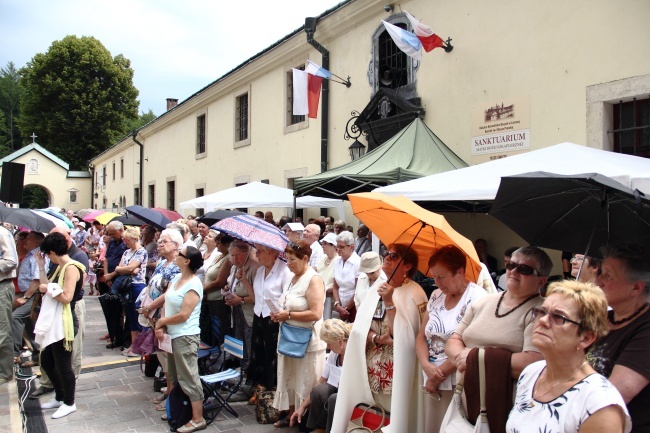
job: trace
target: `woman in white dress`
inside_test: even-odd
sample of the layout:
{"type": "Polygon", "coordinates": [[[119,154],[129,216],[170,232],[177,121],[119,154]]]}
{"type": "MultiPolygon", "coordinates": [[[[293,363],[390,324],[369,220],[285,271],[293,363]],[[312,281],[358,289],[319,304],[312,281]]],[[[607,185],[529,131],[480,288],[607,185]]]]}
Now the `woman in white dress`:
{"type": "Polygon", "coordinates": [[[309,264],[311,249],[307,241],[301,240],[295,243],[288,244],[285,250],[288,268],[294,275],[290,282],[279,299],[279,311],[275,314],[271,314],[272,321],[283,323],[299,327],[312,328],[312,335],[303,358],[294,358],[278,353],[277,358],[277,389],[273,405],[279,411],[289,411],[288,416],[277,422],[275,427],[284,427],[289,426],[289,420],[296,407],[300,407],[318,381],[324,365],[326,343],[320,339],[320,331],[322,323],[322,315],[325,292],[323,280],[309,264]]]}
{"type": "Polygon", "coordinates": [[[544,360],[533,363],[522,371],[517,386],[516,402],[510,413],[505,430],[510,433],[539,431],[544,432],[586,433],[599,432],[618,433],[631,431],[631,422],[623,399],[615,387],[604,377],[595,372],[587,362],[585,352],[597,339],[607,334],[607,301],[602,290],[591,284],[567,280],[551,284],[543,305],[530,310],[535,321],[532,342],[544,356],[544,360]]]}
{"type": "Polygon", "coordinates": [[[466,256],[457,246],[449,245],[436,250],[429,260],[429,275],[433,276],[437,289],[432,293],[427,306],[428,315],[424,318],[416,340],[416,352],[423,371],[423,385],[421,389],[430,397],[425,400],[425,432],[438,432],[446,411],[451,401],[456,383],[456,364],[445,355],[445,344],[462,319],[473,301],[488,294],[483,288],[466,278],[465,271],[467,260],[466,256]]]}

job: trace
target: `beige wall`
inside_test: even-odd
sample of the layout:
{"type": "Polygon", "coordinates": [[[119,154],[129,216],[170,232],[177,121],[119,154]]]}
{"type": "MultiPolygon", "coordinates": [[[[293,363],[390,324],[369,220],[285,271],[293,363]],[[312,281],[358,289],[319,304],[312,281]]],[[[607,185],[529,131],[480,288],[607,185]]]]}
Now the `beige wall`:
{"type": "Polygon", "coordinates": [[[76,210],[90,207],[90,198],[91,184],[89,178],[67,178],[67,170],[39,152],[32,150],[10,162],[25,164],[24,186],[37,185],[45,189],[48,193],[51,206],[76,210]],[[70,202],[69,190],[77,190],[77,202],[70,202]],[[37,168],[35,165],[30,171],[30,163],[33,159],[37,161],[37,168]]]}
{"type": "MultiPolygon", "coordinates": [[[[649,88],[650,57],[642,55],[650,38],[650,3],[646,0],[631,0],[622,5],[609,0],[578,1],[552,0],[545,2],[526,0],[435,2],[427,0],[406,0],[396,6],[412,13],[445,39],[451,36],[454,49],[450,54],[438,49],[424,55],[417,74],[417,91],[426,110],[425,122],[449,147],[471,165],[488,159],[471,156],[472,111],[476,105],[493,105],[505,99],[524,98],[528,99],[532,150],[567,141],[587,145],[589,129],[589,145],[607,149],[607,126],[602,119],[610,103],[623,95],[626,86],[616,86],[605,101],[595,96],[599,111],[588,115],[588,90],[609,83],[645,75],[637,89],[649,88]]],[[[320,173],[320,136],[322,113],[295,132],[285,133],[286,71],[307,58],[321,64],[321,55],[307,43],[305,33],[301,32],[229,76],[222,79],[139,132],[138,139],[145,144],[144,205],[148,203],[147,184],[156,184],[156,206],[166,207],[166,182],[171,176],[176,178],[176,203],[193,198],[198,184],[208,193],[231,187],[236,183],[268,179],[273,185],[288,186],[288,177],[320,173]],[[250,91],[250,144],[235,148],[233,141],[235,97],[243,91],[250,91]],[[195,157],[196,116],[207,113],[207,154],[201,160],[195,157]]],[[[371,54],[371,36],[387,16],[383,9],[384,1],[358,0],[319,21],[314,38],[330,51],[330,70],[343,77],[351,76],[351,88],[335,83],[330,83],[329,169],[349,162],[347,149],[351,142],[342,139],[351,110],[361,111],[368,104],[371,93],[367,75],[371,54]]],[[[125,194],[128,204],[133,204],[133,187],[137,182],[137,148],[128,139],[115,147],[133,162],[124,180],[107,182],[106,194],[111,199],[125,194]]],[[[469,237],[487,237],[495,257],[514,242],[503,227],[494,227],[494,233],[485,233],[485,227],[463,217],[455,217],[469,237]]],[[[109,166],[118,155],[108,152],[93,161],[97,168],[106,161],[109,166]]],[[[284,211],[274,210],[276,217],[284,211]]]]}

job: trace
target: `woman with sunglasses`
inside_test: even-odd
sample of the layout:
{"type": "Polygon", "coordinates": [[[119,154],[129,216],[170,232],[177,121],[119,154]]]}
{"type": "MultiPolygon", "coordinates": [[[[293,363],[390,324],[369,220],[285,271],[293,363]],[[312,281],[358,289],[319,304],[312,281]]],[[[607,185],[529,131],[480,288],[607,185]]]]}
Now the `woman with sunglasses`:
{"type": "Polygon", "coordinates": [[[428,396],[425,400],[425,432],[438,432],[446,411],[451,401],[456,383],[456,364],[445,355],[445,344],[473,302],[488,294],[482,287],[470,281],[465,274],[467,258],[464,252],[454,245],[447,245],[436,250],[428,261],[429,273],[434,279],[437,289],[432,293],[427,306],[427,314],[421,325],[416,341],[416,351],[423,373],[423,385],[420,389],[428,396]]]}
{"type": "MultiPolygon", "coordinates": [[[[512,405],[512,397],[511,388],[523,369],[531,363],[543,359],[538,349],[531,343],[533,323],[528,314],[531,308],[539,306],[543,301],[539,292],[545,285],[552,268],[552,262],[544,251],[536,247],[521,247],[513,253],[511,260],[506,266],[506,279],[507,291],[497,294],[490,294],[472,303],[454,332],[449,338],[445,351],[449,359],[454,362],[458,370],[465,378],[474,376],[474,371],[466,374],[468,356],[473,348],[497,348],[502,350],[496,352],[494,364],[486,355],[486,368],[493,365],[498,368],[500,374],[511,379],[501,390],[492,389],[490,383],[486,382],[488,391],[501,405],[492,413],[492,422],[498,420],[503,425],[512,405]]],[[[478,386],[465,379],[463,393],[478,396],[478,386]]],[[[467,407],[473,407],[476,402],[472,399],[467,407]]],[[[488,421],[491,417],[488,408],[488,421]]]]}
{"type": "Polygon", "coordinates": [[[587,362],[585,353],[592,344],[608,333],[607,314],[607,301],[603,292],[595,285],[566,280],[550,285],[543,305],[532,309],[531,316],[534,321],[532,342],[543,354],[544,360],[533,363],[524,369],[518,381],[515,404],[510,413],[506,428],[509,433],[536,431],[574,433],[600,432],[617,433],[630,431],[630,419],[622,397],[613,385],[602,376],[596,373],[587,362]]]}
{"type": "Polygon", "coordinates": [[[359,403],[378,403],[391,413],[391,431],[421,433],[423,415],[420,411],[422,395],[414,388],[421,382],[421,375],[415,350],[415,342],[421,323],[427,316],[426,308],[427,298],[422,288],[412,279],[418,269],[418,255],[406,245],[393,244],[388,247],[382,266],[388,281],[370,288],[360,306],[346,351],[346,361],[344,365],[337,400],[332,431],[345,431],[353,409],[359,403]],[[358,380],[363,377],[368,380],[358,380]]]}
{"type": "MultiPolygon", "coordinates": [[[[182,247],[175,260],[181,272],[169,284],[168,290],[155,301],[164,303],[164,309],[165,315],[155,323],[155,336],[161,342],[167,334],[171,339],[172,352],[168,358],[168,376],[171,381],[181,387],[190,400],[192,416],[189,422],[176,430],[180,433],[188,433],[205,429],[207,425],[203,415],[203,389],[199,377],[197,352],[198,348],[200,329],[199,322],[201,301],[203,297],[203,285],[195,273],[203,264],[201,253],[197,248],[190,246],[182,247]]],[[[161,419],[167,420],[166,414],[161,419]]]]}
{"type": "Polygon", "coordinates": [[[309,394],[319,378],[324,366],[326,343],[320,339],[320,331],[322,324],[322,314],[325,295],[323,280],[309,264],[311,253],[310,243],[304,240],[287,244],[285,251],[289,270],[294,274],[290,282],[285,288],[279,300],[278,305],[280,310],[276,313],[271,313],[271,319],[282,327],[285,323],[294,326],[312,329],[311,338],[303,358],[294,358],[278,353],[277,358],[277,389],[273,405],[278,411],[289,411],[287,416],[276,423],[274,427],[288,427],[290,419],[296,407],[300,407],[309,394]]]}

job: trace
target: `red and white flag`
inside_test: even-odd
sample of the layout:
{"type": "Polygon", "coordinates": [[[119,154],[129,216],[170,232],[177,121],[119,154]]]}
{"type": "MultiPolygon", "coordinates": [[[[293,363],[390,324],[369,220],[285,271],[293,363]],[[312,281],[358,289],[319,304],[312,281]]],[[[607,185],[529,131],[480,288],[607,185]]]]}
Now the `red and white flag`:
{"type": "Polygon", "coordinates": [[[293,90],[293,115],[306,115],[309,113],[308,94],[308,80],[309,74],[302,70],[292,69],[293,75],[293,80],[292,84],[293,90]]]}
{"type": "Polygon", "coordinates": [[[426,52],[429,52],[436,48],[440,47],[441,48],[445,46],[444,41],[437,35],[427,26],[411,15],[405,11],[405,14],[411,23],[415,34],[421,42],[423,47],[426,52]]]}

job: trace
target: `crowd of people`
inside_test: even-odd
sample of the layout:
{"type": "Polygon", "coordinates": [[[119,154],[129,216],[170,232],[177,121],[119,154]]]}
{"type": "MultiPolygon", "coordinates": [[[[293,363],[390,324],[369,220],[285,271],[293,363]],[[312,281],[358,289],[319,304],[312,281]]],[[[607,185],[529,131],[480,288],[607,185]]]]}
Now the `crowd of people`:
{"type": "Polygon", "coordinates": [[[420,257],[405,244],[384,245],[381,254],[371,251],[372,233],[362,223],[354,235],[347,223],[322,217],[303,222],[259,212],[255,215],[285,232],[290,242],[282,252],[261,244],[250,245],[189,216],[160,231],[151,226],[126,228],[116,220],[103,227],[96,222],[86,229],[78,220],[70,233],[59,228],[48,234],[0,231],[0,290],[9,303],[2,313],[11,319],[12,332],[0,333],[0,382],[9,380],[26,341],[33,350],[26,367],[40,364],[44,374],[35,396],[55,393],[42,409],[55,409],[54,419],[75,411],[74,393],[83,341],[83,281],[90,285],[89,297],[98,292],[106,323],[107,348],[122,348],[124,356],[135,356],[130,345],[143,328],[151,327],[161,342],[168,338],[173,351],[157,353],[167,380],[167,389],[154,399],[156,409],[164,411],[164,403],[174,386],[180,386],[191,402],[192,418],[177,430],[182,433],[206,429],[197,352],[201,345],[220,346],[228,334],[243,341],[242,374],[254,392],[248,403],[255,404],[263,391],[274,391],[273,406],[281,416],[274,426],[280,428],[298,424],[317,432],[345,432],[357,404],[380,405],[390,416],[389,432],[443,432],[458,401],[470,423],[485,417],[491,431],[637,432],[650,431],[650,416],[645,409],[650,400],[650,364],[646,334],[650,329],[650,248],[637,245],[609,246],[600,258],[572,254],[569,278],[551,276],[553,263],[545,251],[533,246],[506,249],[502,276],[483,239],[475,242],[477,253],[500,290],[495,293],[465,274],[468,256],[454,245],[431,249],[427,257],[420,257]],[[308,336],[299,355],[287,352],[281,337],[290,331],[308,336]],[[421,284],[423,263],[435,284],[432,291],[421,284]],[[42,297],[38,318],[34,317],[35,294],[42,297]],[[481,405],[481,388],[490,397],[481,405]],[[44,317],[58,326],[44,327],[44,317]]]}

